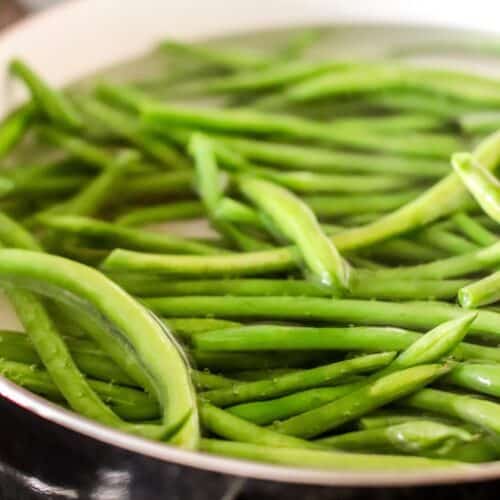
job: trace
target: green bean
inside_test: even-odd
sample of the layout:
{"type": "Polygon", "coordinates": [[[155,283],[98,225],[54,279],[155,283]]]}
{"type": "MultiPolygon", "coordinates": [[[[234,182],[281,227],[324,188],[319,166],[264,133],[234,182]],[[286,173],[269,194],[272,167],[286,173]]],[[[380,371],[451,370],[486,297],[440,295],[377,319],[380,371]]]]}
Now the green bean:
{"type": "MultiPolygon", "coordinates": [[[[160,414],[157,403],[145,393],[139,390],[89,379],[88,384],[100,397],[104,401],[122,418],[129,420],[143,421],[157,418],[160,414]]],[[[13,382],[34,392],[56,400],[61,400],[61,393],[46,371],[35,368],[31,366],[13,361],[2,360],[0,362],[0,373],[13,382]]]]}
{"type": "Polygon", "coordinates": [[[63,234],[68,234],[91,239],[98,241],[100,245],[112,246],[120,246],[158,252],[177,252],[207,255],[225,253],[220,249],[209,245],[162,233],[160,234],[138,229],[121,226],[91,218],[75,215],[63,215],[41,214],[36,218],[43,226],[63,234]]]}
{"type": "Polygon", "coordinates": [[[485,134],[494,132],[500,128],[500,111],[480,111],[478,112],[470,112],[459,117],[458,121],[461,128],[466,132],[474,134],[485,134]]]}
{"type": "MultiPolygon", "coordinates": [[[[89,385],[77,367],[66,344],[63,340],[41,301],[32,293],[26,290],[7,288],[7,295],[32,342],[50,377],[71,407],[85,416],[95,419],[100,422],[145,436],[154,437],[167,434],[171,430],[167,427],[161,429],[146,425],[130,425],[123,422],[99,397],[89,385]]],[[[4,216],[12,230],[9,236],[8,243],[14,246],[31,249],[31,251],[20,251],[36,257],[40,256],[40,246],[28,233],[4,216]]],[[[172,429],[176,432],[178,424],[172,429]]]]}
{"type": "Polygon", "coordinates": [[[217,389],[203,393],[204,399],[218,406],[228,406],[243,402],[262,400],[303,390],[329,384],[346,376],[375,370],[387,365],[394,359],[394,353],[388,352],[363,356],[309,369],[287,374],[268,380],[263,380],[252,382],[242,382],[234,385],[230,388],[217,389]]]}
{"type": "MultiPolygon", "coordinates": [[[[386,350],[398,351],[409,348],[411,344],[421,337],[417,332],[386,327],[368,327],[328,328],[270,325],[252,325],[250,326],[230,327],[223,330],[217,330],[202,332],[190,338],[197,350],[218,352],[231,351],[250,351],[273,350],[279,351],[312,350],[330,350],[378,352],[386,350]]],[[[462,342],[453,352],[454,356],[463,359],[500,361],[500,355],[495,348],[462,342]]]]}
{"type": "Polygon", "coordinates": [[[477,245],[457,235],[450,231],[442,229],[438,227],[429,227],[431,228],[426,228],[419,231],[416,236],[416,240],[421,243],[428,244],[453,255],[460,255],[472,252],[479,249],[477,245]]]}
{"type": "Polygon", "coordinates": [[[343,196],[341,195],[324,195],[308,196],[304,197],[304,201],[315,213],[320,218],[335,217],[362,213],[383,212],[395,209],[413,199],[418,195],[419,191],[402,191],[402,192],[375,194],[365,194],[361,195],[351,194],[343,196]]]}
{"type": "Polygon", "coordinates": [[[172,168],[184,168],[189,167],[189,163],[185,157],[164,141],[158,139],[145,134],[141,129],[139,124],[134,117],[113,108],[95,100],[87,99],[83,104],[84,111],[118,135],[124,138],[161,163],[172,168]]]}
{"type": "Polygon", "coordinates": [[[465,286],[458,291],[458,298],[459,302],[462,307],[469,308],[479,307],[497,302],[500,298],[500,271],[497,271],[484,278],[465,286]]]}
{"type": "Polygon", "coordinates": [[[329,387],[321,387],[298,392],[277,398],[264,401],[255,401],[247,403],[242,403],[226,408],[226,411],[241,418],[259,425],[265,425],[294,416],[329,403],[353,391],[361,386],[360,382],[352,383],[329,387]]]}
{"type": "MultiPolygon", "coordinates": [[[[182,446],[191,447],[196,446],[197,436],[197,423],[195,406],[186,367],[174,344],[165,339],[164,331],[148,312],[114,284],[97,271],[80,264],[59,257],[22,250],[0,250],[0,274],[4,280],[32,280],[62,288],[88,302],[121,331],[145,368],[163,412],[163,423],[160,428],[165,436],[174,431],[173,441],[182,446]],[[127,316],[123,315],[123,310],[127,310],[127,316]]],[[[114,359],[121,368],[123,358],[114,359]]],[[[50,291],[44,288],[45,294],[50,291]]]]}
{"type": "Polygon", "coordinates": [[[177,335],[182,336],[190,336],[194,334],[215,329],[221,329],[227,327],[231,327],[238,326],[240,323],[212,318],[171,318],[162,318],[162,322],[177,335]]]}
{"type": "Polygon", "coordinates": [[[322,193],[326,192],[343,193],[368,193],[381,191],[381,192],[393,190],[406,187],[411,183],[411,180],[402,176],[376,175],[322,174],[304,171],[284,172],[278,172],[271,169],[260,169],[256,174],[273,181],[295,191],[302,193],[322,193]]]}
{"type": "MultiPolygon", "coordinates": [[[[39,129],[39,134],[41,138],[51,143],[65,151],[72,156],[81,160],[86,164],[104,170],[115,163],[115,159],[112,151],[108,151],[102,147],[97,146],[87,141],[83,138],[67,133],[54,127],[44,126],[39,129]]],[[[140,173],[151,171],[152,167],[144,163],[138,163],[130,167],[132,172],[142,172],[140,173]]]]}
{"type": "Polygon", "coordinates": [[[126,226],[141,226],[155,223],[194,218],[204,215],[204,209],[202,203],[195,201],[173,202],[172,203],[141,207],[135,209],[129,210],[115,219],[114,223],[126,226]]]}
{"type": "Polygon", "coordinates": [[[237,254],[206,256],[159,255],[128,251],[119,249],[115,250],[103,261],[102,268],[106,271],[119,271],[167,274],[171,274],[183,276],[198,276],[202,274],[207,277],[216,276],[244,276],[278,272],[288,270],[292,263],[289,248],[277,250],[267,250],[237,254]]]}
{"type": "MultiPolygon", "coordinates": [[[[125,373],[106,355],[95,345],[86,341],[64,338],[76,365],[85,375],[102,381],[113,382],[129,386],[137,386],[137,384],[125,373]]],[[[0,334],[0,356],[8,360],[28,364],[33,364],[40,365],[41,361],[29,339],[29,337],[18,332],[2,331],[0,334]]],[[[69,332],[64,328],[61,328],[65,335],[69,332]]]]}
{"type": "Polygon", "coordinates": [[[470,239],[480,246],[488,246],[493,244],[498,241],[497,236],[481,225],[477,220],[462,212],[456,214],[452,217],[453,221],[461,232],[470,239]]]}
{"type": "Polygon", "coordinates": [[[348,95],[356,95],[396,89],[401,86],[402,72],[398,67],[392,65],[362,64],[355,64],[340,71],[333,71],[306,80],[290,86],[286,89],[282,99],[294,102],[304,102],[327,97],[337,97],[348,95]]]}
{"type": "Polygon", "coordinates": [[[271,65],[258,71],[248,71],[237,73],[232,75],[219,77],[200,85],[200,90],[210,93],[226,93],[249,92],[267,90],[286,85],[309,77],[316,76],[332,69],[339,67],[343,67],[346,63],[335,61],[322,61],[318,62],[314,61],[301,60],[295,61],[294,60],[277,65],[271,65]]]}
{"type": "Polygon", "coordinates": [[[259,369],[290,368],[302,368],[317,365],[331,360],[334,356],[319,352],[314,352],[308,351],[292,353],[288,352],[284,353],[274,352],[245,353],[225,352],[218,353],[194,350],[190,352],[191,357],[198,368],[208,369],[212,371],[237,372],[242,370],[259,369]]]}
{"type": "Polygon", "coordinates": [[[76,158],[80,159],[88,164],[105,170],[113,160],[112,155],[107,151],[88,142],[84,139],[53,127],[44,126],[39,129],[39,134],[42,139],[47,141],[62,149],[76,158]]]}
{"type": "Polygon", "coordinates": [[[372,64],[355,66],[342,72],[332,72],[305,81],[289,87],[285,93],[287,99],[297,102],[305,102],[316,99],[328,97],[339,97],[347,93],[352,95],[356,93],[398,89],[413,89],[452,97],[467,102],[495,106],[499,104],[498,91],[499,85],[497,80],[445,69],[423,68],[413,68],[387,64],[372,64]]]}
{"type": "Polygon", "coordinates": [[[341,127],[346,127],[354,132],[366,129],[378,132],[389,133],[405,133],[421,131],[442,129],[446,122],[434,116],[430,116],[426,114],[408,113],[391,116],[377,116],[351,117],[335,119],[332,123],[341,127]]]}
{"type": "Polygon", "coordinates": [[[44,212],[50,214],[62,213],[66,215],[92,216],[98,214],[106,204],[111,193],[115,188],[117,184],[123,183],[125,175],[129,173],[130,168],[138,162],[139,155],[132,151],[125,151],[118,155],[115,161],[105,170],[90,182],[73,197],[51,207],[44,212]]]}
{"type": "Polygon", "coordinates": [[[364,154],[329,150],[312,146],[304,146],[281,143],[267,142],[241,137],[214,135],[215,139],[238,153],[251,160],[261,161],[267,164],[276,165],[283,168],[327,172],[346,172],[350,173],[357,172],[377,174],[377,173],[407,175],[418,177],[431,178],[440,177],[449,173],[449,168],[444,164],[435,160],[408,157],[376,156],[364,154]]]}
{"type": "Polygon", "coordinates": [[[389,263],[397,264],[398,263],[409,263],[414,264],[434,261],[443,257],[443,251],[423,243],[407,239],[399,238],[393,238],[379,243],[371,247],[361,249],[361,254],[370,257],[389,263]]]}
{"type": "Polygon", "coordinates": [[[500,222],[500,185],[496,178],[471,155],[468,153],[457,153],[452,156],[452,164],[454,169],[464,184],[484,211],[496,222],[500,222]]]}
{"type": "Polygon", "coordinates": [[[316,436],[340,426],[390,402],[417,391],[434,380],[449,371],[449,367],[438,364],[431,364],[412,367],[390,373],[330,403],[280,422],[271,427],[278,432],[298,437],[308,438],[316,436]]]}
{"type": "Polygon", "coordinates": [[[229,387],[237,381],[229,378],[213,374],[205,371],[191,370],[191,378],[195,387],[199,390],[204,390],[217,389],[225,387],[229,387]]]}
{"type": "MultiPolygon", "coordinates": [[[[366,246],[421,225],[428,223],[458,208],[462,205],[465,193],[456,175],[451,175],[412,202],[366,226],[350,229],[333,236],[332,240],[340,251],[366,246]]],[[[146,255],[135,254],[119,250],[112,253],[105,263],[108,268],[118,269],[159,271],[164,273],[171,272],[171,262],[146,255]]],[[[288,269],[292,264],[294,255],[290,249],[285,248],[251,254],[246,254],[248,259],[245,273],[250,274],[267,270],[288,269]],[[251,269],[253,265],[252,260],[257,262],[256,269],[251,269]]],[[[486,139],[477,149],[474,155],[491,169],[495,167],[498,160],[498,143],[500,134],[496,134],[486,139]]],[[[467,255],[457,257],[453,264],[460,264],[461,268],[473,267],[470,272],[479,265],[482,269],[485,265],[477,262],[475,256],[467,255]]],[[[211,273],[216,274],[225,272],[217,269],[215,263],[210,263],[211,273]]],[[[181,273],[190,272],[185,268],[190,267],[187,262],[178,261],[177,265],[182,262],[185,266],[181,273]]],[[[232,272],[241,274],[243,272],[236,265],[232,272]]],[[[453,274],[445,273],[440,269],[443,276],[438,277],[453,277],[453,274]]],[[[479,254],[481,259],[491,253],[488,249],[485,254],[479,254]]]]}
{"type": "Polygon", "coordinates": [[[494,364],[476,363],[461,363],[456,366],[447,376],[443,378],[443,382],[448,383],[477,392],[497,397],[500,396],[500,371],[498,366],[494,364]]]}
{"type": "Polygon", "coordinates": [[[20,197],[36,199],[40,198],[44,199],[53,196],[66,195],[72,193],[81,188],[80,187],[92,179],[86,175],[71,175],[67,175],[49,176],[45,178],[28,178],[19,180],[14,183],[14,188],[10,194],[20,197]]]}
{"type": "Polygon", "coordinates": [[[0,242],[7,246],[31,249],[32,250],[42,250],[41,246],[33,236],[22,226],[14,221],[4,213],[0,211],[0,242]]]}
{"type": "Polygon", "coordinates": [[[7,116],[0,124],[0,159],[6,156],[18,143],[22,138],[29,127],[32,121],[34,114],[34,109],[32,105],[25,105],[16,109],[7,116]]]}
{"type": "Polygon", "coordinates": [[[430,411],[462,420],[466,422],[472,423],[492,432],[498,433],[500,429],[499,421],[500,409],[500,405],[494,402],[465,394],[460,394],[439,390],[426,388],[417,392],[409,397],[401,401],[402,405],[421,410],[430,411]]]}
{"type": "Polygon", "coordinates": [[[419,265],[374,271],[374,276],[378,274],[378,277],[403,279],[413,277],[423,279],[433,279],[435,280],[466,276],[480,271],[495,268],[500,261],[500,245],[498,242],[487,247],[471,252],[419,265]]]}
{"type": "Polygon", "coordinates": [[[27,332],[51,379],[72,408],[83,415],[108,425],[119,428],[123,428],[123,424],[110,408],[106,406],[90,386],[75,364],[69,351],[62,338],[39,300],[30,292],[18,289],[14,289],[7,292],[8,297],[27,332]]]}
{"type": "Polygon", "coordinates": [[[214,109],[192,108],[169,105],[143,100],[141,114],[144,124],[152,130],[160,133],[170,126],[197,127],[205,130],[266,135],[275,134],[295,139],[315,140],[326,144],[339,145],[365,151],[376,151],[434,158],[446,158],[464,145],[452,136],[445,135],[416,133],[402,137],[364,130],[354,134],[350,127],[336,127],[335,124],[327,125],[296,117],[277,114],[266,113],[245,109],[214,109]]]}
{"type": "Polygon", "coordinates": [[[195,161],[196,183],[198,193],[205,207],[209,214],[214,214],[218,204],[223,194],[223,190],[222,179],[217,164],[214,152],[210,140],[202,134],[194,133],[189,143],[189,151],[195,161]]]}
{"type": "Polygon", "coordinates": [[[413,413],[397,411],[389,411],[383,412],[376,412],[364,417],[359,420],[359,426],[361,430],[367,430],[384,428],[402,424],[409,422],[424,420],[447,424],[456,424],[455,420],[449,419],[429,413],[425,414],[419,413],[413,413]]]}
{"type": "MultiPolygon", "coordinates": [[[[201,280],[173,281],[150,277],[141,279],[123,278],[116,281],[130,293],[144,297],[201,295],[265,296],[297,296],[328,297],[332,295],[329,289],[310,281],[287,279],[280,280],[266,279],[201,280]]],[[[373,298],[399,300],[410,299],[443,298],[451,298],[455,297],[459,289],[470,282],[466,280],[454,280],[442,281],[409,279],[403,280],[387,280],[381,281],[359,279],[355,278],[351,284],[349,296],[359,298],[373,298]]]]}
{"type": "Polygon", "coordinates": [[[164,197],[170,195],[192,195],[192,189],[193,173],[187,170],[185,171],[179,171],[144,175],[134,178],[134,180],[123,187],[123,202],[144,198],[149,201],[153,197],[164,197]]]}
{"type": "Polygon", "coordinates": [[[200,418],[203,426],[211,432],[228,439],[268,446],[281,447],[293,446],[299,448],[321,448],[321,445],[317,445],[310,442],[281,434],[258,426],[237,417],[202,400],[199,404],[200,418]]]}
{"type": "Polygon", "coordinates": [[[221,68],[232,70],[239,70],[252,69],[267,65],[270,62],[268,56],[257,53],[242,50],[238,51],[208,47],[203,44],[188,44],[173,40],[164,40],[159,48],[167,53],[182,56],[183,58],[187,56],[203,63],[223,67],[221,68]]]}
{"type": "Polygon", "coordinates": [[[477,111],[478,103],[473,104],[445,96],[423,91],[417,91],[414,89],[396,89],[389,92],[375,93],[366,97],[367,104],[377,107],[382,107],[391,110],[424,113],[439,117],[446,119],[455,120],[458,115],[477,111]]]}
{"type": "MultiPolygon", "coordinates": [[[[190,317],[194,315],[213,316],[225,319],[235,318],[240,319],[253,318],[291,321],[328,322],[364,325],[385,325],[422,330],[434,327],[441,323],[463,316],[464,310],[449,303],[430,301],[390,302],[368,300],[292,297],[223,297],[193,296],[188,299],[184,297],[154,298],[142,300],[146,305],[159,314],[180,317],[190,317]]],[[[498,323],[500,314],[492,311],[479,310],[471,329],[472,334],[485,334],[495,339],[500,333],[498,323]]]]}
{"type": "Polygon", "coordinates": [[[308,268],[315,280],[324,285],[340,293],[349,288],[350,274],[350,267],[342,258],[333,244],[322,231],[311,210],[291,193],[271,183],[248,176],[238,178],[239,189],[268,216],[281,234],[296,244],[308,268]]]}
{"type": "Polygon", "coordinates": [[[383,471],[437,469],[443,467],[463,468],[467,470],[467,466],[451,460],[435,459],[416,457],[335,452],[329,451],[301,449],[297,448],[280,448],[255,444],[209,439],[202,439],[200,445],[201,450],[207,453],[228,456],[234,458],[292,466],[337,471],[357,471],[378,470],[383,471]]]}
{"type": "MultiPolygon", "coordinates": [[[[272,369],[263,369],[245,370],[237,372],[232,374],[233,379],[240,381],[254,381],[272,378],[272,377],[279,376],[296,372],[298,370],[295,368],[276,368],[272,369]]],[[[354,376],[351,378],[355,378],[354,376]]]]}
{"type": "Polygon", "coordinates": [[[387,427],[351,432],[321,439],[314,442],[347,451],[380,450],[380,451],[389,450],[395,453],[421,454],[430,451],[436,451],[439,456],[439,448],[446,450],[452,445],[474,441],[478,438],[463,428],[422,419],[415,421],[407,422],[387,427]]]}
{"type": "Polygon", "coordinates": [[[36,105],[50,120],[64,128],[73,129],[78,129],[82,127],[83,123],[79,114],[70,101],[60,92],[51,88],[23,62],[19,60],[12,60],[9,67],[11,73],[21,79],[26,84],[30,91],[36,105]]]}

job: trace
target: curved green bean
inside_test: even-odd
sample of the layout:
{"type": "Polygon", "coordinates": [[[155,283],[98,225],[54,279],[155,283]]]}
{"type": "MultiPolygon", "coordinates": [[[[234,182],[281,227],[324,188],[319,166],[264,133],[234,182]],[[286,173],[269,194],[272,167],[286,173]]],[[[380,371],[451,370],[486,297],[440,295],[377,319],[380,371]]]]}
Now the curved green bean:
{"type": "Polygon", "coordinates": [[[348,453],[285,447],[264,446],[260,444],[255,444],[209,439],[202,439],[200,445],[202,451],[209,453],[247,460],[293,466],[336,471],[340,470],[349,471],[391,471],[433,469],[448,467],[463,468],[467,470],[467,466],[452,460],[435,459],[419,457],[412,457],[370,454],[348,453]]]}
{"type": "Polygon", "coordinates": [[[452,164],[455,171],[467,188],[484,211],[496,222],[500,222],[500,184],[494,176],[468,153],[457,153],[452,156],[452,164]]]}
{"type": "Polygon", "coordinates": [[[31,105],[24,105],[11,112],[0,124],[0,159],[6,156],[19,142],[31,124],[34,114],[34,107],[31,105]]]}
{"type": "MultiPolygon", "coordinates": [[[[97,271],[82,265],[60,257],[22,250],[0,250],[0,276],[5,280],[32,280],[64,289],[91,304],[119,330],[133,348],[136,355],[145,368],[163,412],[164,433],[170,429],[179,430],[172,440],[181,446],[190,447],[197,446],[197,421],[195,404],[186,366],[175,345],[167,339],[162,328],[147,311],[113,283],[97,271]],[[128,311],[126,317],[122,314],[124,310],[128,311]]],[[[115,360],[119,366],[123,363],[121,358],[115,360]]]]}
{"type": "Polygon", "coordinates": [[[204,400],[208,401],[218,406],[228,406],[243,402],[267,399],[293,392],[328,384],[352,374],[369,372],[385,366],[393,360],[395,355],[393,352],[388,352],[363,356],[309,369],[274,377],[270,380],[263,380],[251,382],[243,382],[236,384],[229,388],[225,388],[204,392],[202,396],[204,400]]]}
{"type": "Polygon", "coordinates": [[[9,69],[12,74],[21,79],[27,86],[32,94],[33,100],[37,107],[51,120],[64,128],[73,129],[78,129],[82,127],[83,123],[81,118],[71,102],[65,97],[63,93],[53,89],[46,83],[30,68],[22,61],[15,59],[10,62],[9,69]]]}
{"type": "Polygon", "coordinates": [[[216,255],[226,253],[222,249],[206,244],[163,233],[154,233],[149,231],[117,225],[88,217],[76,215],[54,215],[46,213],[37,216],[37,221],[43,226],[61,233],[82,237],[97,241],[100,246],[120,246],[156,252],[170,252],[189,253],[205,255],[216,255]]]}
{"type": "Polygon", "coordinates": [[[350,267],[342,258],[333,244],[322,231],[318,223],[310,209],[291,193],[286,190],[268,182],[247,176],[243,176],[238,179],[239,188],[245,196],[251,199],[272,221],[277,230],[296,244],[306,264],[313,276],[319,283],[332,288],[340,293],[349,288],[350,274],[350,267]]]}

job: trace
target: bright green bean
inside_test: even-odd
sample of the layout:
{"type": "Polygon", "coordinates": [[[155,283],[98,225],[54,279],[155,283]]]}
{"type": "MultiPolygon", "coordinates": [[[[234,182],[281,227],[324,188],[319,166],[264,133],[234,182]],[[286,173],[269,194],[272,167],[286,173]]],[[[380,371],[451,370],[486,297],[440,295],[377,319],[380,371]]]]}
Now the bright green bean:
{"type": "Polygon", "coordinates": [[[494,176],[485,168],[469,153],[457,153],[452,156],[452,164],[455,171],[467,188],[484,211],[496,222],[500,222],[500,184],[494,176]]]}
{"type": "Polygon", "coordinates": [[[220,249],[206,244],[193,241],[164,233],[154,233],[149,231],[121,226],[91,218],[75,215],[63,215],[41,214],[36,218],[43,226],[63,234],[75,235],[98,241],[100,245],[112,246],[119,246],[157,252],[170,252],[189,253],[207,255],[225,253],[220,249]]]}
{"type": "Polygon", "coordinates": [[[361,213],[384,212],[395,209],[415,198],[419,192],[417,191],[406,191],[401,192],[376,194],[371,195],[367,194],[359,195],[354,194],[346,195],[324,195],[308,196],[304,197],[304,201],[315,213],[319,218],[336,217],[361,213]]]}
{"type": "Polygon", "coordinates": [[[461,232],[471,240],[481,246],[488,246],[498,242],[498,237],[480,224],[477,220],[463,212],[455,214],[452,218],[453,221],[461,232]]]}
{"type": "Polygon", "coordinates": [[[192,190],[193,174],[191,170],[180,171],[161,173],[155,173],[134,177],[133,182],[130,182],[123,186],[122,199],[119,200],[123,203],[131,200],[144,199],[148,201],[155,197],[178,196],[187,195],[192,196],[192,190]]]}
{"type": "Polygon", "coordinates": [[[329,387],[321,387],[298,392],[277,398],[264,401],[255,401],[247,403],[242,403],[226,408],[226,411],[239,417],[259,425],[265,425],[294,416],[329,403],[353,391],[361,386],[360,382],[353,383],[329,387]]]}
{"type": "Polygon", "coordinates": [[[449,367],[438,364],[415,366],[394,372],[377,379],[350,393],[330,403],[275,424],[272,429],[282,433],[299,437],[308,438],[317,436],[364,415],[391,402],[416,391],[449,371],[449,367]]]}
{"type": "MultiPolygon", "coordinates": [[[[397,351],[405,349],[421,337],[417,332],[388,327],[368,327],[328,328],[270,325],[250,325],[203,332],[190,338],[194,345],[198,350],[219,352],[230,351],[254,351],[269,350],[286,351],[303,350],[331,350],[376,352],[393,350],[397,351]]],[[[495,348],[462,342],[453,352],[454,356],[463,359],[500,361],[500,354],[495,348]]]]}
{"type": "Polygon", "coordinates": [[[244,175],[238,179],[239,190],[269,216],[279,232],[296,244],[308,268],[315,280],[327,287],[331,287],[339,293],[349,289],[350,273],[349,265],[344,261],[333,244],[322,231],[311,210],[290,192],[271,183],[244,175]]]}
{"type": "Polygon", "coordinates": [[[494,402],[476,397],[466,394],[460,394],[439,390],[426,388],[417,392],[409,397],[401,401],[402,405],[421,410],[430,411],[455,418],[478,425],[480,427],[496,433],[500,432],[500,405],[494,402]]]}
{"type": "Polygon", "coordinates": [[[18,143],[22,138],[29,127],[32,121],[34,114],[34,109],[32,105],[25,105],[11,112],[0,124],[0,159],[6,156],[18,143]]]}
{"type": "MultiPolygon", "coordinates": [[[[164,331],[148,312],[112,282],[95,270],[60,257],[22,250],[0,250],[0,274],[4,280],[31,280],[61,288],[89,302],[118,329],[132,347],[138,358],[146,369],[163,413],[163,433],[169,433],[172,427],[177,434],[172,439],[181,446],[190,447],[197,446],[197,421],[195,405],[186,367],[174,344],[165,337],[164,331]],[[122,314],[126,309],[127,315],[122,314]]],[[[122,362],[122,357],[114,360],[120,366],[122,362]]],[[[44,288],[45,293],[51,291],[44,288]]]]}
{"type": "Polygon", "coordinates": [[[31,92],[34,102],[41,111],[51,120],[64,128],[74,129],[78,129],[82,127],[83,123],[81,118],[71,102],[60,92],[51,88],[23,62],[19,60],[12,60],[8,68],[12,74],[23,80],[31,92]]]}
{"type": "Polygon", "coordinates": [[[317,445],[310,442],[281,434],[268,429],[262,428],[254,424],[239,418],[202,400],[199,404],[200,418],[203,426],[211,432],[228,439],[268,446],[281,447],[293,446],[299,448],[321,448],[321,445],[317,445]]]}
{"type": "MultiPolygon", "coordinates": [[[[303,297],[223,297],[193,296],[188,299],[184,297],[154,298],[143,300],[145,304],[160,315],[180,317],[191,317],[195,315],[211,315],[225,319],[234,319],[253,318],[292,321],[323,322],[366,325],[390,325],[398,327],[422,330],[435,327],[441,323],[463,316],[464,310],[449,303],[430,301],[390,302],[368,300],[315,298],[303,297]]],[[[500,313],[480,309],[471,328],[471,333],[489,335],[492,339],[500,335],[499,321],[500,313]]]]}
{"type": "Polygon", "coordinates": [[[448,467],[462,468],[466,470],[467,466],[451,460],[433,459],[418,457],[414,457],[336,452],[295,448],[280,448],[255,444],[209,439],[202,439],[200,445],[202,451],[209,453],[247,460],[314,469],[322,469],[336,471],[374,471],[378,470],[386,472],[391,471],[433,469],[448,467]]]}
{"type": "MultiPolygon", "coordinates": [[[[278,280],[268,279],[199,280],[175,281],[156,278],[152,276],[141,278],[117,278],[117,282],[131,293],[142,297],[204,295],[210,295],[221,296],[225,295],[244,296],[297,296],[328,297],[332,295],[329,289],[310,281],[287,279],[278,280]]],[[[350,297],[370,299],[374,298],[395,300],[436,298],[451,298],[455,297],[459,289],[470,282],[466,280],[420,280],[416,279],[394,280],[367,280],[355,278],[351,284],[350,297]]]]}
{"type": "Polygon", "coordinates": [[[267,164],[277,165],[282,168],[326,172],[352,173],[359,172],[377,174],[394,174],[428,178],[440,177],[449,173],[449,168],[441,162],[434,160],[406,157],[380,156],[330,150],[312,146],[304,146],[255,140],[250,138],[215,135],[215,139],[238,153],[251,160],[261,161],[267,164]]]}
{"type": "Polygon", "coordinates": [[[170,54],[193,58],[203,63],[222,67],[231,70],[239,70],[252,69],[267,65],[270,62],[268,56],[244,50],[236,51],[229,49],[221,49],[208,47],[204,44],[189,44],[169,39],[164,41],[160,45],[160,49],[170,54]]]}
{"type": "Polygon", "coordinates": [[[204,209],[202,203],[195,201],[187,201],[183,202],[178,202],[141,207],[129,210],[115,219],[114,223],[126,226],[141,226],[155,223],[194,218],[204,215],[204,209]]]}
{"type": "MultiPolygon", "coordinates": [[[[88,384],[99,396],[105,402],[122,418],[127,420],[142,421],[154,419],[160,415],[157,403],[144,392],[131,388],[89,379],[88,384]]],[[[0,373],[13,382],[34,392],[56,400],[61,400],[61,393],[46,371],[37,369],[25,364],[11,361],[2,360],[0,362],[0,373]]]]}
{"type": "Polygon", "coordinates": [[[163,164],[173,168],[184,168],[189,167],[189,163],[186,158],[175,149],[165,142],[154,137],[149,136],[142,131],[139,124],[134,117],[113,108],[95,100],[87,99],[83,104],[84,111],[118,135],[126,139],[149,155],[163,164]]]}
{"type": "Polygon", "coordinates": [[[356,451],[391,450],[396,453],[401,453],[419,454],[423,452],[436,450],[439,455],[439,448],[447,449],[452,445],[474,441],[478,438],[463,428],[422,419],[415,421],[407,422],[387,427],[351,432],[317,440],[317,443],[348,451],[356,451]]]}
{"type": "Polygon", "coordinates": [[[228,406],[243,402],[267,399],[294,392],[329,384],[348,375],[373,371],[385,366],[394,359],[394,352],[373,354],[345,360],[331,364],[274,377],[270,380],[263,380],[252,382],[242,382],[234,385],[230,388],[217,389],[203,393],[204,399],[218,406],[228,406]]]}
{"type": "Polygon", "coordinates": [[[456,366],[447,376],[443,378],[443,382],[448,383],[477,392],[497,397],[500,396],[500,369],[497,364],[474,363],[461,363],[456,366]]]}
{"type": "Polygon", "coordinates": [[[465,286],[459,290],[458,295],[459,303],[466,308],[474,308],[497,302],[500,298],[500,271],[497,271],[484,278],[465,286]]]}
{"type": "Polygon", "coordinates": [[[132,151],[127,151],[119,155],[113,163],[89,183],[73,197],[58,204],[52,206],[44,212],[54,214],[60,213],[66,215],[91,216],[98,214],[106,204],[117,184],[123,183],[125,177],[129,172],[132,166],[136,164],[140,156],[132,151]]]}

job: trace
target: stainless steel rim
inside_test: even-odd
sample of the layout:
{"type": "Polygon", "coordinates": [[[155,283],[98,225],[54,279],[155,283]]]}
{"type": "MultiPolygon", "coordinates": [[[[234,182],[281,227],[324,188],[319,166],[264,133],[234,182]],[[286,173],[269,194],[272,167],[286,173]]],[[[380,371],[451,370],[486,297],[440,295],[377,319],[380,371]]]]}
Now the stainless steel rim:
{"type": "Polygon", "coordinates": [[[414,471],[352,472],[305,469],[264,464],[221,457],[198,452],[184,450],[161,443],[150,441],[108,428],[64,409],[17,386],[0,376],[0,395],[17,405],[49,421],[98,441],[163,461],[200,469],[244,477],[283,482],[331,486],[380,487],[440,484],[452,484],[500,478],[500,462],[478,465],[467,465],[463,467],[436,470],[414,471]]]}

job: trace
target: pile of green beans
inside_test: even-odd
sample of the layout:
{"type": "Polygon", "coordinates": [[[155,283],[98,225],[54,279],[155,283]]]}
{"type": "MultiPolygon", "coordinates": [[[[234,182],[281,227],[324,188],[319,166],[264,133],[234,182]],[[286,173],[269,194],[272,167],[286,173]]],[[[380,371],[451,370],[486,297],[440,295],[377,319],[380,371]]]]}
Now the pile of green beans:
{"type": "Polygon", "coordinates": [[[500,459],[497,435],[500,431],[500,309],[500,183],[494,173],[500,162],[500,81],[469,73],[383,61],[316,59],[307,50],[326,36],[324,30],[304,30],[269,51],[165,41],[155,55],[163,69],[158,76],[56,90],[24,62],[15,59],[8,69],[32,97],[0,122],[0,284],[22,324],[22,331],[0,330],[0,374],[20,386],[102,424],[149,439],[230,457],[303,467],[336,470],[410,470],[461,467],[500,459]]]}

